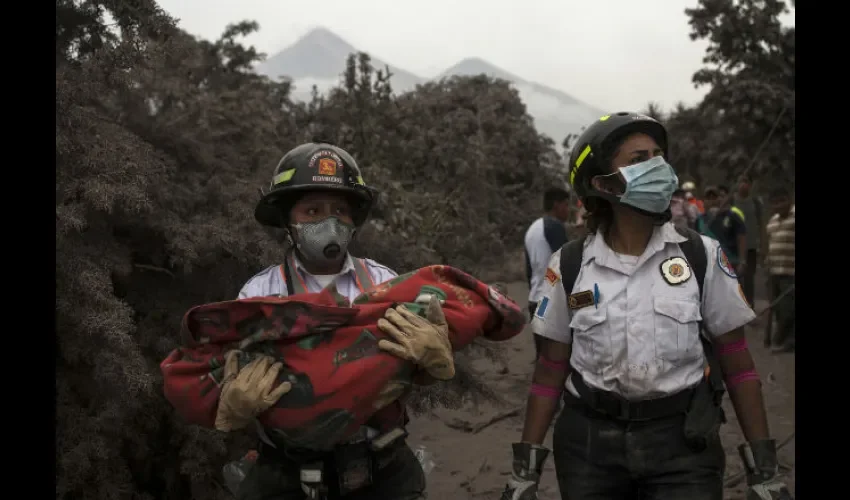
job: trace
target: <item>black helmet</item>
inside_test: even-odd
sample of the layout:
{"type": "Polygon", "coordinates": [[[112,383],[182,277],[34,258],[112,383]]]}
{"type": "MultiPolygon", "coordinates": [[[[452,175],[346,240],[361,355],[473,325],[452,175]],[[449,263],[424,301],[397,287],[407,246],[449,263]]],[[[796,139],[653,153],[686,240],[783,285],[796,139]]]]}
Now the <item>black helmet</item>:
{"type": "Polygon", "coordinates": [[[663,125],[656,120],[646,115],[628,112],[619,112],[614,114],[603,116],[584,131],[577,141],[571,153],[569,161],[569,182],[583,203],[590,197],[599,197],[613,203],[619,202],[618,197],[595,189],[590,181],[596,176],[608,174],[610,166],[604,163],[610,161],[613,149],[619,141],[634,133],[644,133],[652,137],[667,155],[668,149],[667,132],[663,125]]]}
{"type": "Polygon", "coordinates": [[[343,149],[327,143],[311,143],[297,146],[285,154],[275,168],[269,191],[264,194],[255,209],[255,219],[263,225],[283,228],[286,224],[289,211],[300,196],[306,192],[319,191],[334,191],[346,194],[352,202],[352,220],[358,228],[366,221],[377,197],[377,191],[365,185],[359,169],[353,157],[343,149]]]}

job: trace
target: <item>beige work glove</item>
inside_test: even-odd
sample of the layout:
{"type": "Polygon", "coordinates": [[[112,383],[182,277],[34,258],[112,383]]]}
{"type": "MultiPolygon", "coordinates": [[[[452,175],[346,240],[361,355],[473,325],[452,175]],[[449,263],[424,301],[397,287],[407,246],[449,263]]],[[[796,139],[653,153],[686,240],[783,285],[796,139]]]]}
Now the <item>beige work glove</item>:
{"type": "Polygon", "coordinates": [[[268,356],[261,356],[253,360],[240,371],[238,367],[238,361],[239,351],[235,350],[225,354],[225,367],[220,398],[216,416],[215,425],[216,429],[227,432],[248,426],[257,415],[270,408],[285,394],[291,390],[292,386],[291,382],[284,382],[275,388],[278,375],[282,367],[282,363],[274,363],[274,359],[268,356]]]}
{"type": "Polygon", "coordinates": [[[400,358],[416,363],[435,379],[446,380],[453,378],[455,369],[452,350],[448,335],[448,326],[439,300],[430,300],[426,312],[426,318],[422,318],[401,305],[388,309],[383,318],[378,320],[377,325],[380,330],[392,337],[394,341],[386,339],[379,340],[378,347],[383,350],[400,358]]]}

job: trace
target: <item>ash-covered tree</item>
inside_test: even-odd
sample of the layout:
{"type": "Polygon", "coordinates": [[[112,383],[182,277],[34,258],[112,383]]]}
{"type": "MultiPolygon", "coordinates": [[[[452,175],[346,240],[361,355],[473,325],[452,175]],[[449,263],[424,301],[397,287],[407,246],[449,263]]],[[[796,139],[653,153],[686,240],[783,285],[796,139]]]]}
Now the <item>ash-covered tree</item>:
{"type": "Polygon", "coordinates": [[[694,74],[693,80],[696,86],[710,85],[709,93],[695,110],[676,110],[669,119],[675,141],[682,141],[673,150],[679,161],[688,165],[689,170],[699,169],[697,176],[709,182],[732,181],[756,159],[751,172],[768,184],[776,182],[794,183],[795,144],[795,28],[783,26],[778,18],[787,11],[786,3],[779,0],[700,0],[696,8],[686,9],[694,40],[705,40],[709,43],[704,60],[706,67],[694,74]]]}

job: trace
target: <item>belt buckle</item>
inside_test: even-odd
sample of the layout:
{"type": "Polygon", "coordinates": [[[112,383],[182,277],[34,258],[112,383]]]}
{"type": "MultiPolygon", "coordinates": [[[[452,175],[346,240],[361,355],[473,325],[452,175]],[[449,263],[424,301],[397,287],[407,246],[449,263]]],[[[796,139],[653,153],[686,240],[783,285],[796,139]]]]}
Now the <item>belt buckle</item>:
{"type": "Polygon", "coordinates": [[[352,461],[346,464],[344,469],[340,473],[340,479],[339,483],[341,496],[349,493],[364,487],[370,485],[372,480],[372,470],[370,457],[365,458],[352,461]]]}
{"type": "Polygon", "coordinates": [[[344,495],[372,484],[373,462],[368,441],[363,441],[359,443],[341,445],[335,449],[334,456],[339,480],[340,496],[344,495]]]}

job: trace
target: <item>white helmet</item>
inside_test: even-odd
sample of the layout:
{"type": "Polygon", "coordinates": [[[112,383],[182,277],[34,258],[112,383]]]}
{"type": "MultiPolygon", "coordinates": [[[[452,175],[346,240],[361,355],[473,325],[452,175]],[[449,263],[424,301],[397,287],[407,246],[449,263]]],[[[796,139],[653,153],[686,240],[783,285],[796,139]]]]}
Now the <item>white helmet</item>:
{"type": "Polygon", "coordinates": [[[693,191],[697,188],[696,187],[695,183],[692,181],[687,181],[682,184],[681,189],[685,191],[693,191]]]}

